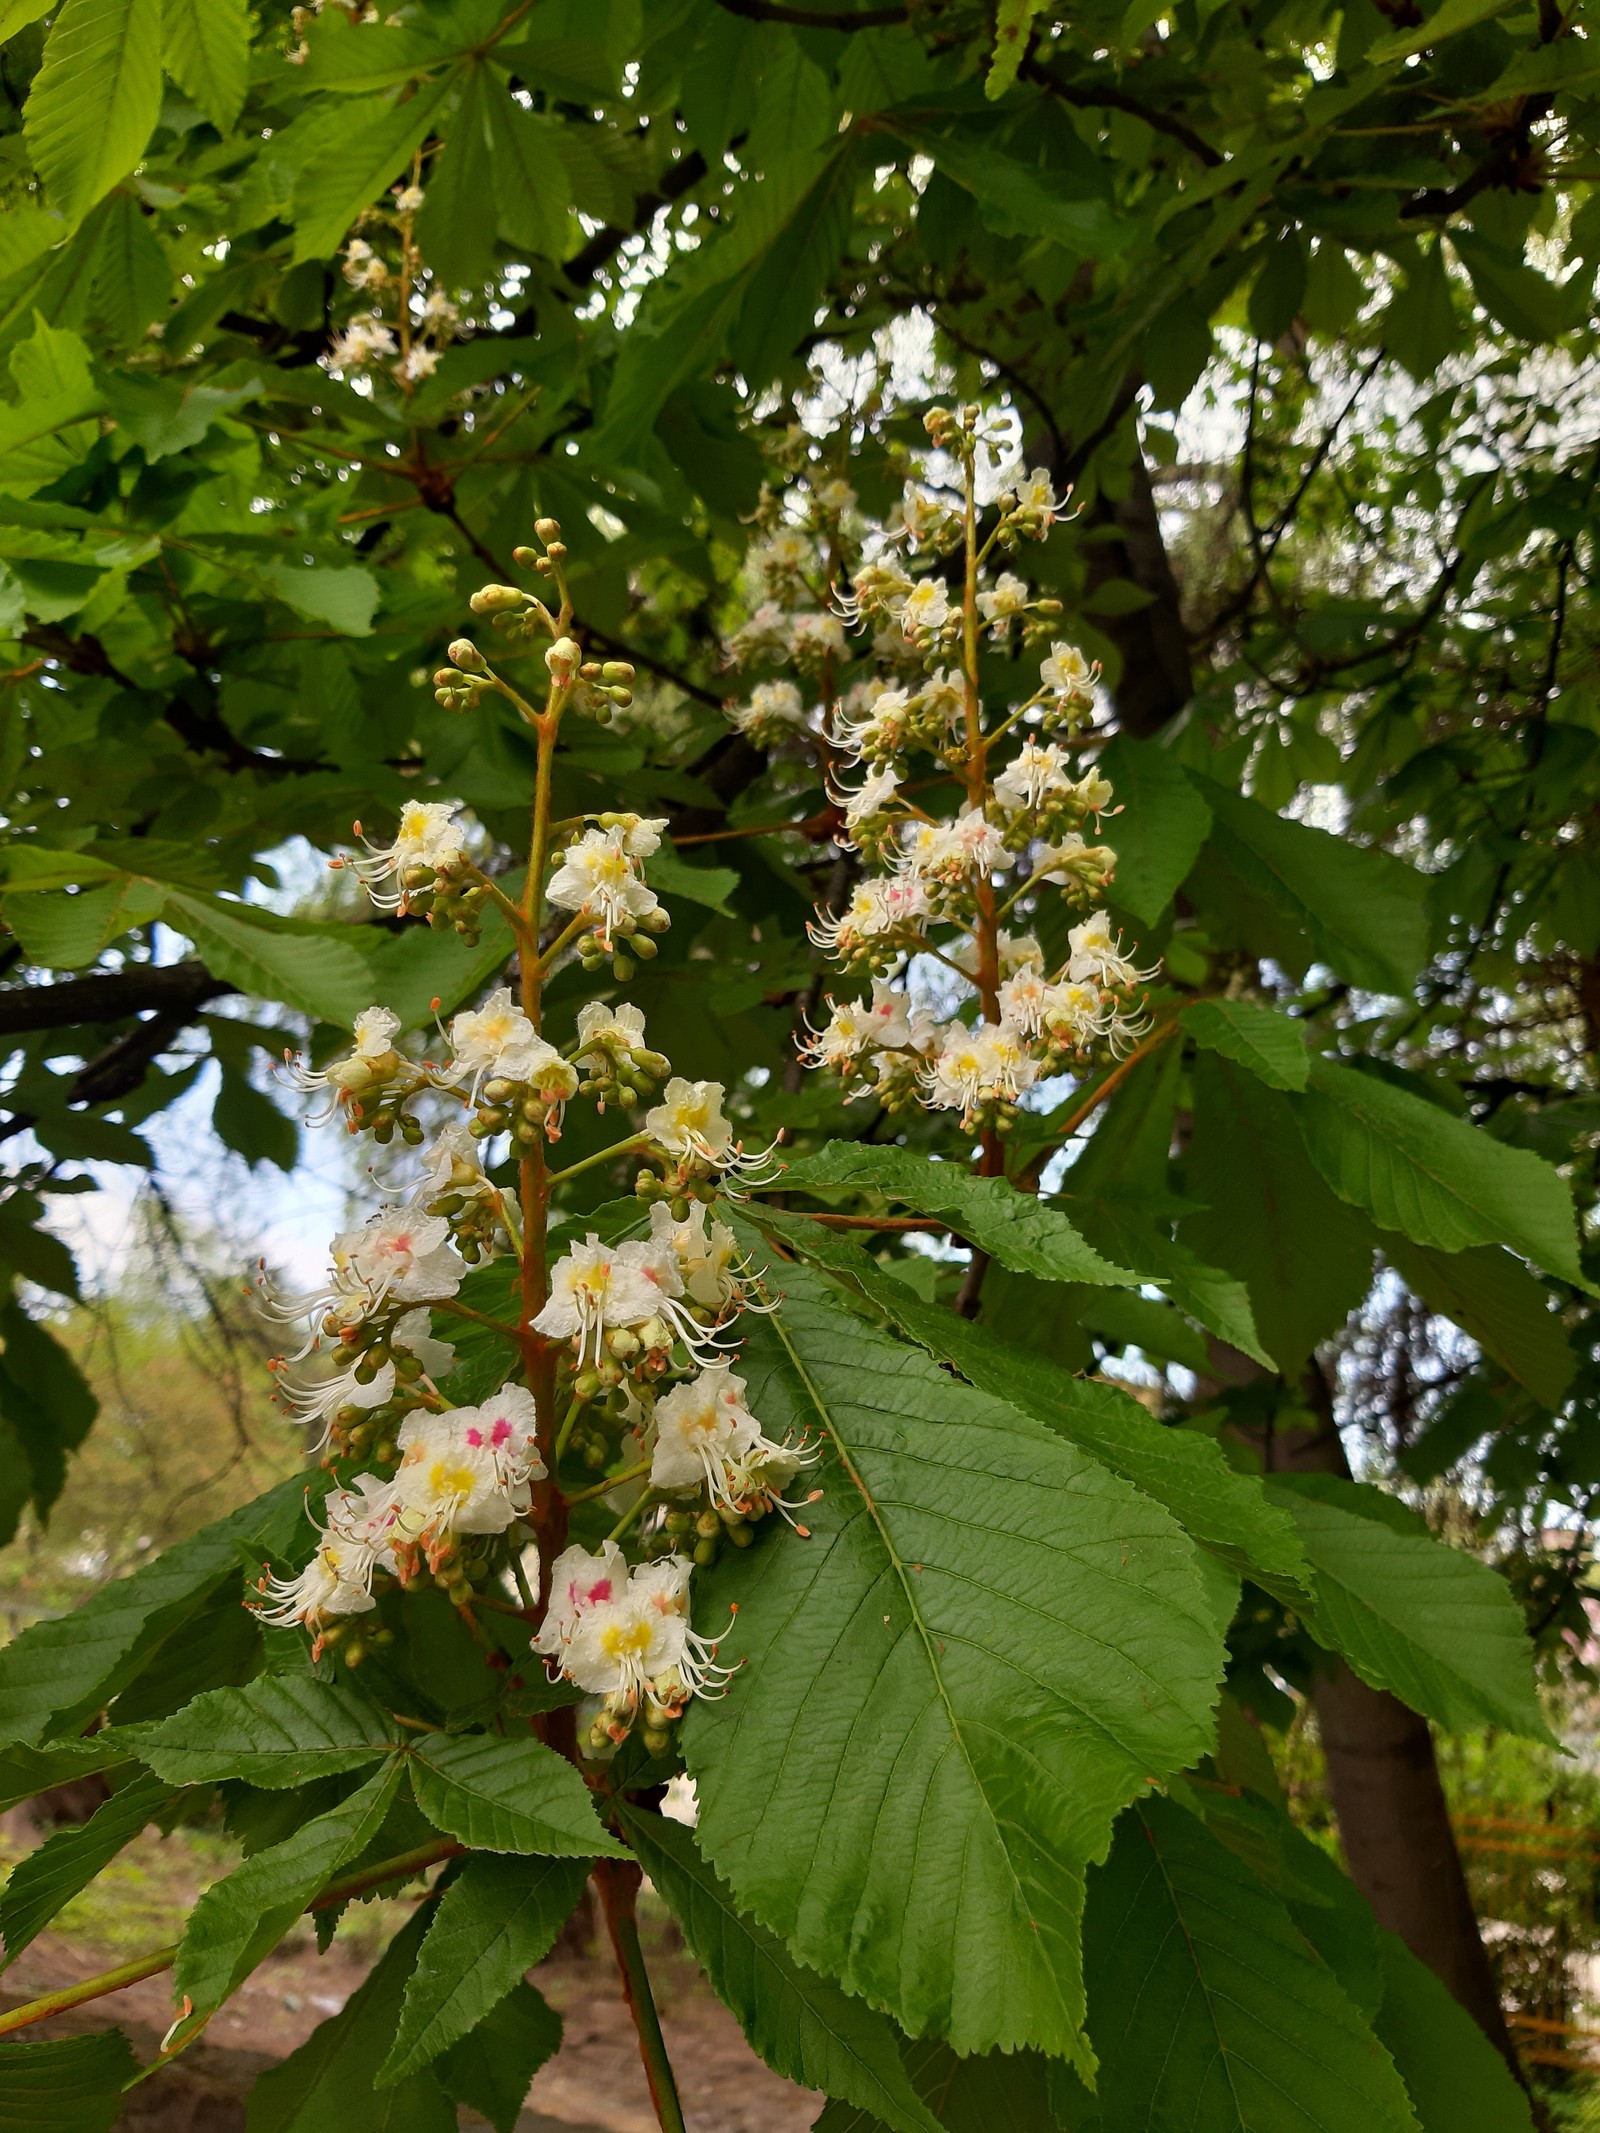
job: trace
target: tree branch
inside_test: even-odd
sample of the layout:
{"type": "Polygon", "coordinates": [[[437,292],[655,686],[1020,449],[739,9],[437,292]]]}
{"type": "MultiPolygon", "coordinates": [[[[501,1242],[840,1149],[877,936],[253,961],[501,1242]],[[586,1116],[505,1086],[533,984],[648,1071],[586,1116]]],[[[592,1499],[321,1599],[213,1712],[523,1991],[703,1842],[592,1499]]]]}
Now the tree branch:
{"type": "Polygon", "coordinates": [[[1019,76],[1075,108],[1106,108],[1132,115],[1156,131],[1176,140],[1208,168],[1218,168],[1227,160],[1182,119],[1107,85],[1062,82],[1038,57],[1028,57],[1019,67],[1019,76]]]}
{"type": "Polygon", "coordinates": [[[169,966],[137,965],[118,973],[94,975],[47,985],[0,988],[0,1036],[112,1022],[150,1011],[189,1019],[211,1000],[236,993],[237,988],[213,975],[199,960],[186,960],[169,966]]]}
{"type": "Polygon", "coordinates": [[[780,23],[848,32],[873,27],[897,26],[910,20],[910,10],[908,5],[895,5],[859,10],[834,10],[789,6],[778,0],[716,0],[725,11],[747,20],[780,23]]]}

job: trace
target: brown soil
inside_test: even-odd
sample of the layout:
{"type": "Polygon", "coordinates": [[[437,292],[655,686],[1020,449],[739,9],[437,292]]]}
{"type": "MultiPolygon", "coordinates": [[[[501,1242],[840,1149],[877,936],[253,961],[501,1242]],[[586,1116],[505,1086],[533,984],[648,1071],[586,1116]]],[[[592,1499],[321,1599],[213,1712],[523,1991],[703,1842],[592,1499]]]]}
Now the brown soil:
{"type": "MultiPolygon", "coordinates": [[[[118,2127],[133,2133],[244,2133],[244,2098],[259,2072],[294,2049],[357,1988],[368,1964],[336,1941],[323,1957],[304,1945],[270,1956],[212,2022],[206,2036],[150,2082],[133,2091],[118,2127]]],[[[630,2022],[608,1957],[556,1956],[530,1975],[566,2022],[563,2048],[535,2079],[518,2133],[657,2133],[630,2022]]],[[[690,2133],[805,2133],[822,2102],[780,2079],[754,2057],[735,2024],[684,1954],[660,1947],[650,1957],[667,2042],[679,2083],[690,2133]]],[[[149,2061],[172,2014],[166,1977],[158,1976],[33,2030],[37,2037],[119,2025],[128,2031],[141,2058],[149,2061]]],[[[93,1975],[121,1958],[46,1933],[6,1972],[3,2004],[11,2004],[93,1975]]],[[[482,2126],[471,2113],[462,2123],[482,2126]]]]}

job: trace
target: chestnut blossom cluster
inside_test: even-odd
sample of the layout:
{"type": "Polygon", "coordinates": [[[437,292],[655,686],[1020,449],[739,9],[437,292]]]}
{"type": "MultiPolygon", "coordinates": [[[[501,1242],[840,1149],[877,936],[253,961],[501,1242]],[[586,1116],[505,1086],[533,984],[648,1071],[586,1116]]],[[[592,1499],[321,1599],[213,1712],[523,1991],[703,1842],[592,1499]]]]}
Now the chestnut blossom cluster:
{"type": "Polygon", "coordinates": [[[1123,1054],[1147,1027],[1141,987],[1149,980],[1115,936],[1103,905],[1117,859],[1099,833],[1114,804],[1111,785],[1080,746],[1094,717],[1099,667],[1060,632],[1061,603],[1037,592],[1014,564],[1025,544],[1042,542],[1068,506],[1044,471],[1016,471],[985,510],[974,501],[978,459],[999,463],[1009,434],[966,408],[929,415],[935,470],[953,460],[956,480],[911,479],[890,521],[872,528],[853,509],[820,519],[811,483],[763,508],[772,530],[760,555],[761,599],[725,651],[747,673],[770,669],[729,712],[735,726],[769,749],[800,739],[825,762],[839,816],[836,845],[855,860],[854,879],[840,908],[819,910],[810,937],[861,989],[827,998],[827,1014],[802,1042],[806,1061],[839,1074],[850,1094],[953,1113],[966,1133],[1005,1132],[1030,1087],[1123,1054]],[[840,630],[826,669],[799,656],[824,608],[840,630]]]}
{"type": "MultiPolygon", "coordinates": [[[[301,1295],[259,1284],[265,1314],[294,1333],[274,1362],[275,1396],[330,1475],[311,1558],[298,1572],[263,1576],[252,1601],[273,1626],[301,1626],[352,1665],[391,1634],[380,1615],[385,1593],[430,1581],[466,1610],[513,1582],[548,1668],[584,1693],[584,1752],[605,1757],[637,1726],[656,1753],[691,1696],[722,1693],[731,1675],[689,1621],[692,1574],[772,1514],[804,1534],[797,1480],[818,1458],[812,1447],[766,1433],[735,1368],[743,1314],[773,1309],[724,1214],[724,1203],[771,1174],[772,1152],[744,1147],[719,1083],[681,1076],[648,1041],[644,1013],[628,999],[588,999],[559,1039],[546,1033],[539,978],[564,960],[626,978],[668,923],[646,874],[666,824],[621,811],[584,816],[535,833],[542,877],[516,906],[486,868],[490,844],[452,802],[407,801],[392,839],[342,858],[379,909],[474,928],[487,904],[504,906],[519,938],[520,976],[416,1035],[382,1002],[356,1016],[348,1044],[315,1066],[288,1054],[283,1078],[319,1102],[312,1116],[408,1149],[409,1175],[364,1222],[333,1237],[325,1279],[301,1295]],[[633,1164],[636,1214],[548,1248],[546,1229],[568,1109],[583,1102],[622,1118],[610,1155],[633,1164]],[[557,1495],[614,1525],[609,1537],[569,1547],[542,1581],[536,1538],[557,1495]],[[484,1398],[480,1331],[470,1397],[457,1360],[464,1321],[504,1338],[505,1382],[484,1398]],[[472,1272],[509,1259],[511,1280],[467,1289],[472,1272]]],[[[516,640],[545,616],[550,704],[627,694],[620,675],[589,668],[538,600],[490,586],[471,603],[516,640]]],[[[475,644],[459,640],[438,688],[475,699],[503,685],[475,644]]],[[[559,560],[559,527],[540,521],[544,557],[559,560]]]]}
{"type": "Polygon", "coordinates": [[[414,237],[415,221],[424,197],[420,187],[405,183],[392,188],[387,204],[367,210],[346,246],[342,266],[342,280],[366,305],[334,336],[323,361],[328,369],[347,378],[385,369],[408,395],[435,373],[445,350],[456,340],[462,315],[447,294],[431,281],[414,237]]]}

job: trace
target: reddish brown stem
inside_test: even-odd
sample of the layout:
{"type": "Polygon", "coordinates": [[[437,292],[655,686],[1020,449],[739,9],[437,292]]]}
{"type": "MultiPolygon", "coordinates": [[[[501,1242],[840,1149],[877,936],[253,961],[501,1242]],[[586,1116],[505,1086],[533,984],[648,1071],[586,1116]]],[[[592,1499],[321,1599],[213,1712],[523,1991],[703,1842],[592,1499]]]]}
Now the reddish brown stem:
{"type": "Polygon", "coordinates": [[[629,1861],[599,1860],[593,1872],[622,1981],[625,2000],[633,2020],[652,2101],[663,2133],[686,2133],[684,2117],[652,1993],[637,1930],[636,1901],[642,1878],[642,1869],[629,1861]]]}

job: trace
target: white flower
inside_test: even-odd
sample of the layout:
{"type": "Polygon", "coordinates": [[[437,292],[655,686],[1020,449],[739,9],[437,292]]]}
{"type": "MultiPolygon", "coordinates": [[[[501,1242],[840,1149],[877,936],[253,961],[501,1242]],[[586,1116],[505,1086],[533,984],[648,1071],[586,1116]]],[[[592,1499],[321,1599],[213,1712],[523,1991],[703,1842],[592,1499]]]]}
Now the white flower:
{"type": "Polygon", "coordinates": [[[578,1063],[588,1065],[598,1064],[609,1051],[625,1056],[645,1050],[645,1018],[642,1010],[630,1003],[621,1003],[614,1008],[592,1000],[579,1009],[577,1019],[578,1063]]]}
{"type": "Polygon", "coordinates": [[[994,780],[993,791],[998,803],[1011,813],[1034,813],[1040,809],[1047,798],[1060,796],[1071,788],[1066,772],[1066,750],[1054,744],[1040,744],[1030,739],[1024,742],[1016,757],[994,780]]]}
{"type": "Polygon", "coordinates": [[[898,863],[907,875],[955,887],[972,878],[989,875],[1006,864],[1009,856],[1000,832],[987,822],[981,810],[968,807],[949,822],[908,824],[904,832],[898,863]]]}
{"type": "Polygon", "coordinates": [[[433,1412],[415,1409],[402,1424],[397,1439],[403,1456],[393,1484],[396,1538],[402,1543],[433,1548],[450,1533],[501,1533],[530,1506],[530,1482],[546,1472],[537,1448],[537,1415],[532,1395],[520,1386],[508,1386],[480,1406],[433,1412]]]}
{"type": "Polygon", "coordinates": [[[846,827],[852,830],[883,813],[890,804],[901,781],[899,773],[886,764],[868,774],[859,787],[852,791],[841,791],[837,796],[843,801],[846,827]]]}
{"type": "Polygon", "coordinates": [[[536,1643],[552,1666],[590,1694],[606,1698],[597,1724],[615,1740],[624,1739],[643,1702],[649,1717],[666,1722],[678,1717],[690,1696],[720,1694],[729,1672],[715,1664],[716,1646],[692,1632],[688,1624],[690,1563],[675,1556],[627,1570],[618,1551],[609,1543],[600,1557],[578,1548],[567,1549],[553,1567],[551,1607],[536,1643]]]}
{"type": "Polygon", "coordinates": [[[463,854],[466,830],[456,820],[460,805],[453,802],[434,803],[407,801],[402,807],[397,834],[391,845],[379,847],[366,843],[366,856],[345,858],[341,863],[356,873],[378,909],[393,910],[404,908],[408,885],[406,876],[416,870],[444,871],[457,865],[463,854]],[[394,894],[380,893],[378,884],[397,878],[400,885],[394,894]]]}
{"type": "Polygon", "coordinates": [[[1120,942],[1113,936],[1109,916],[1100,910],[1069,932],[1070,957],[1066,974],[1075,981],[1095,980],[1102,984],[1118,988],[1128,988],[1153,976],[1153,971],[1142,971],[1121,952],[1120,942]]]}
{"type": "Polygon", "coordinates": [[[791,644],[791,625],[789,616],[778,603],[769,601],[761,604],[752,615],[728,640],[727,651],[735,663],[745,664],[758,657],[778,659],[788,656],[791,644]]]}
{"type": "Polygon", "coordinates": [[[465,1266],[448,1247],[449,1225],[445,1218],[420,1216],[405,1210],[386,1210],[371,1218],[363,1228],[336,1236],[331,1253],[337,1277],[349,1279],[356,1293],[365,1296],[368,1315],[385,1303],[418,1303],[453,1298],[465,1275],[465,1266]]]}
{"type": "Polygon", "coordinates": [[[801,1467],[815,1463],[816,1453],[788,1443],[778,1444],[765,1437],[745,1402],[746,1382],[724,1362],[705,1368],[695,1379],[678,1384],[658,1401],[655,1412],[656,1441],[650,1473],[651,1487],[670,1492],[706,1487],[716,1507],[739,1516],[758,1517],[774,1507],[787,1514],[798,1506],[785,1504],[780,1491],[801,1467]]]}
{"type": "Polygon", "coordinates": [[[420,317],[425,324],[441,332],[453,332],[460,320],[460,313],[458,308],[443,291],[436,288],[429,291],[420,308],[420,317]]]}
{"type": "Polygon", "coordinates": [[[642,823],[636,830],[591,828],[566,849],[561,866],[551,878],[546,893],[550,903],[594,921],[603,946],[609,948],[620,920],[640,918],[658,909],[658,899],[637,875],[634,849],[650,826],[642,823]]]}
{"type": "Polygon", "coordinates": [[[846,656],[846,641],[840,621],[831,614],[808,612],[794,616],[790,632],[791,655],[801,668],[819,668],[830,662],[837,662],[846,656]]]}
{"type": "Polygon", "coordinates": [[[877,759],[900,752],[907,744],[911,705],[907,692],[901,689],[887,688],[878,690],[868,704],[864,716],[852,718],[844,704],[836,707],[831,736],[840,750],[859,760],[877,759]]]}
{"type": "Polygon", "coordinates": [[[360,1359],[327,1378],[309,1378],[282,1371],[276,1376],[274,1396],[299,1423],[323,1422],[323,1429],[313,1449],[320,1451],[326,1445],[334,1420],[346,1406],[364,1410],[380,1407],[394,1396],[398,1376],[393,1350],[416,1358],[426,1382],[447,1374],[454,1365],[454,1346],[432,1337],[430,1312],[424,1306],[403,1313],[385,1337],[392,1356],[364,1379],[358,1374],[363,1367],[360,1359]]]}
{"type": "Polygon", "coordinates": [[[741,1259],[734,1233],[726,1224],[710,1219],[704,1202],[692,1202],[687,1218],[678,1222],[665,1202],[657,1201],[651,1208],[652,1243],[673,1255],[684,1293],[692,1303],[721,1315],[748,1300],[745,1262],[741,1259]]]}
{"type": "Polygon", "coordinates": [[[419,211],[425,198],[422,189],[414,185],[408,185],[402,188],[397,188],[394,195],[396,211],[403,215],[412,215],[419,211]]]}
{"type": "Polygon", "coordinates": [[[965,683],[960,671],[946,668],[935,671],[919,690],[917,700],[926,721],[943,726],[958,726],[964,718],[966,700],[965,683]]]}
{"type": "Polygon", "coordinates": [[[912,1036],[905,998],[880,979],[873,980],[870,1004],[830,1002],[831,1019],[822,1031],[813,1033],[801,1052],[810,1064],[843,1068],[865,1051],[874,1048],[902,1048],[910,1045],[912,1036]]]}
{"type": "Polygon", "coordinates": [[[991,624],[1007,625],[1012,617],[1024,611],[1029,602],[1029,590],[1025,582],[1014,573],[1003,573],[992,588],[977,593],[977,604],[984,619],[991,624]]]}
{"type": "Polygon", "coordinates": [[[408,382],[419,382],[431,376],[436,369],[440,360],[439,352],[418,342],[412,346],[400,363],[395,366],[396,375],[408,382]]]}
{"type": "Polygon", "coordinates": [[[792,681],[780,680],[757,684],[752,691],[750,704],[737,707],[729,714],[730,722],[738,731],[748,734],[761,745],[774,745],[790,734],[804,730],[806,722],[804,700],[798,687],[792,681]]]}
{"type": "Polygon", "coordinates": [[[864,953],[873,953],[909,929],[918,932],[930,909],[926,884],[913,873],[898,877],[873,877],[857,884],[844,914],[836,919],[824,914],[807,925],[811,940],[829,954],[848,961],[864,953]]]}
{"type": "Polygon", "coordinates": [[[381,288],[388,278],[388,270],[383,260],[375,254],[371,246],[361,238],[353,238],[347,246],[342,270],[344,279],[353,287],[368,290],[381,288]]]}
{"type": "Polygon", "coordinates": [[[930,1063],[923,1076],[926,1099],[931,1107],[961,1110],[965,1127],[981,1104],[1013,1101],[1038,1077],[1038,1063],[1027,1054],[1013,1029],[985,1022],[969,1029],[957,1023],[948,1029],[938,1055],[930,1063]]]}
{"type": "Polygon", "coordinates": [[[399,350],[394,333],[377,318],[354,321],[336,336],[328,352],[327,361],[332,369],[351,370],[364,368],[382,359],[394,356],[399,350]]]}
{"type": "Polygon", "coordinates": [[[452,1125],[442,1129],[424,1158],[421,1176],[412,1196],[413,1203],[422,1202],[450,1193],[477,1197],[495,1190],[482,1168],[480,1145],[462,1126],[452,1125]]]}
{"type": "Polygon", "coordinates": [[[802,574],[815,560],[813,545],[809,538],[797,528],[785,526],[777,529],[756,557],[757,565],[767,577],[802,574]]]}
{"type": "Polygon", "coordinates": [[[918,581],[898,608],[898,617],[907,636],[922,632],[936,632],[944,627],[951,613],[947,590],[941,579],[929,577],[918,581]]]}
{"type": "Polygon", "coordinates": [[[603,1246],[593,1232],[584,1243],[562,1256],[551,1273],[549,1298],[533,1322],[535,1330],[553,1339],[574,1339],[579,1363],[600,1361],[603,1337],[609,1330],[638,1327],[656,1316],[661,1299],[660,1276],[650,1277],[640,1264],[637,1248],[603,1246]]]}
{"type": "Polygon", "coordinates": [[[1041,682],[1046,689],[1061,696],[1081,700],[1088,698],[1100,673],[1099,662],[1088,662],[1079,649],[1062,641],[1054,641],[1050,655],[1041,662],[1041,682]]]}
{"type": "Polygon", "coordinates": [[[647,1112],[643,1124],[644,1132],[670,1156],[696,1159],[716,1165],[723,1163],[732,1148],[732,1128],[723,1113],[724,1085],[714,1081],[692,1081],[676,1076],[667,1082],[661,1103],[647,1112]]]}
{"type": "Polygon", "coordinates": [[[325,1619],[370,1611],[376,1604],[370,1592],[371,1560],[366,1550],[356,1543],[325,1537],[304,1569],[293,1579],[267,1579],[259,1587],[266,1603],[258,1608],[261,1621],[274,1627],[315,1626],[325,1619]]]}
{"type": "Polygon", "coordinates": [[[1034,469],[1013,487],[1016,515],[1026,521],[1028,529],[1042,535],[1065,506],[1066,497],[1057,498],[1050,475],[1043,469],[1034,469]]]}
{"type": "Polygon", "coordinates": [[[384,1006],[372,1006],[358,1015],[353,1026],[353,1048],[320,1071],[309,1070],[286,1052],[283,1077],[302,1093],[328,1086],[336,1092],[333,1104],[307,1122],[320,1123],[330,1116],[338,1103],[386,1081],[404,1063],[391,1042],[401,1026],[400,1017],[384,1006]]]}
{"type": "Polygon", "coordinates": [[[955,526],[956,514],[948,503],[923,491],[909,481],[905,486],[900,509],[901,525],[911,546],[938,545],[949,537],[955,526]]]}
{"type": "Polygon", "coordinates": [[[857,500],[856,492],[850,483],[842,477],[833,476],[814,486],[813,497],[816,508],[825,515],[836,517],[853,508],[857,500]]]}
{"type": "Polygon", "coordinates": [[[1041,1006],[1040,1019],[1042,1027],[1053,1039],[1069,1039],[1075,1046],[1084,1047],[1109,1031],[1108,1005],[1097,987],[1070,980],[1047,986],[1041,1006]]]}

